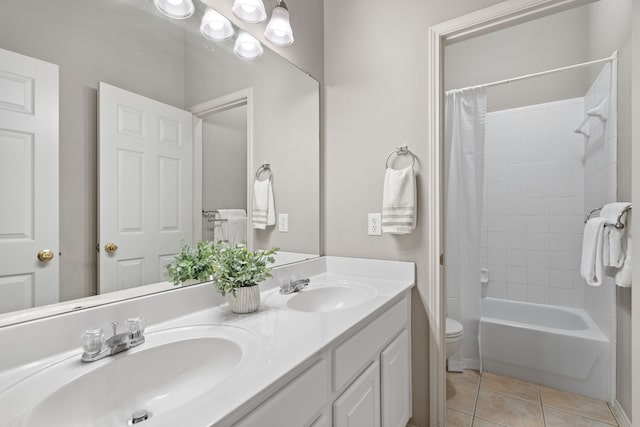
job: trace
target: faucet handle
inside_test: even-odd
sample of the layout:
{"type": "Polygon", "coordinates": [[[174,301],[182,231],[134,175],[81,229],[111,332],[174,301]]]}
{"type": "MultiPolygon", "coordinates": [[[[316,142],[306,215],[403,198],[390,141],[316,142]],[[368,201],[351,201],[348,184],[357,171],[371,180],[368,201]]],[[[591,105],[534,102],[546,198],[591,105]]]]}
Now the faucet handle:
{"type": "Polygon", "coordinates": [[[111,324],[112,326],[113,335],[114,337],[117,333],[117,330],[118,322],[112,322],[111,324]]]}
{"type": "Polygon", "coordinates": [[[86,330],[82,335],[81,342],[84,353],[88,355],[93,355],[97,354],[101,351],[103,347],[105,342],[104,331],[100,328],[96,328],[94,329],[86,330]]]}
{"type": "Polygon", "coordinates": [[[138,338],[142,336],[146,327],[146,320],[142,317],[134,317],[127,320],[129,330],[133,338],[138,338]]]}

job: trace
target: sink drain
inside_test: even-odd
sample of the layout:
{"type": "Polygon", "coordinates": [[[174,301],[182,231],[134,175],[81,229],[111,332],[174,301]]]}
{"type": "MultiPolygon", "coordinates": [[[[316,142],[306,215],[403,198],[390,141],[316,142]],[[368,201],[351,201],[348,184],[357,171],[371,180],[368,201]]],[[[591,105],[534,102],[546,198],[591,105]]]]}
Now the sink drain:
{"type": "Polygon", "coordinates": [[[152,416],[151,412],[150,412],[146,410],[142,410],[134,413],[128,423],[128,425],[134,425],[142,422],[148,419],[152,416]]]}

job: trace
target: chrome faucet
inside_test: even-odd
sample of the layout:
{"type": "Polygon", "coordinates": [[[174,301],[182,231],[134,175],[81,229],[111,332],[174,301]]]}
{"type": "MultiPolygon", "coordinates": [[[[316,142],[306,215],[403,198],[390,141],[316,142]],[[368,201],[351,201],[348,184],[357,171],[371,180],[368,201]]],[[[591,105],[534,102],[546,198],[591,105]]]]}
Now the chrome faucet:
{"type": "Polygon", "coordinates": [[[280,294],[284,295],[293,293],[301,290],[307,287],[310,283],[310,278],[295,278],[295,277],[287,281],[282,281],[280,289],[280,294]]]}
{"type": "Polygon", "coordinates": [[[81,362],[92,362],[120,353],[145,342],[144,332],[146,323],[143,317],[135,317],[127,320],[129,331],[122,333],[117,333],[118,322],[112,322],[113,335],[105,341],[104,335],[104,331],[100,328],[93,329],[85,331],[82,336],[82,345],[84,352],[81,358],[81,362]]]}

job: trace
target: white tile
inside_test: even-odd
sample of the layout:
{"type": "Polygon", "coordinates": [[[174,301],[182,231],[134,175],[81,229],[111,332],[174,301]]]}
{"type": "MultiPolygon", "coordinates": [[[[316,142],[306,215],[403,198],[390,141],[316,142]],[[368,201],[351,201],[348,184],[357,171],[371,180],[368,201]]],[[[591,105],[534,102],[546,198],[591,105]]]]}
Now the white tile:
{"type": "Polygon", "coordinates": [[[488,199],[488,208],[487,212],[488,216],[505,215],[507,208],[507,199],[488,199]]]}
{"type": "Polygon", "coordinates": [[[567,103],[555,102],[549,104],[549,122],[552,123],[565,122],[572,119],[573,115],[573,110],[571,104],[567,103]]]}
{"type": "Polygon", "coordinates": [[[556,251],[549,254],[548,261],[548,267],[552,269],[568,269],[573,267],[572,258],[572,252],[560,252],[556,251]]]}
{"type": "Polygon", "coordinates": [[[527,268],[523,267],[509,266],[507,269],[508,284],[512,284],[510,283],[527,284],[527,268]]]}
{"type": "Polygon", "coordinates": [[[487,243],[488,248],[507,248],[507,232],[489,232],[488,235],[488,245],[487,243]]]}
{"type": "Polygon", "coordinates": [[[517,233],[507,232],[507,247],[509,250],[516,249],[529,249],[529,233],[517,233]]]}
{"type": "Polygon", "coordinates": [[[493,167],[500,166],[505,166],[507,163],[507,149],[489,149],[487,156],[487,168],[489,169],[493,167]]]}
{"type": "Polygon", "coordinates": [[[527,259],[527,251],[519,249],[509,249],[507,253],[507,260],[508,266],[515,266],[526,267],[528,266],[527,259]]]}
{"type": "Polygon", "coordinates": [[[508,283],[507,286],[507,292],[509,300],[522,301],[527,301],[527,286],[522,284],[508,283]]]}
{"type": "Polygon", "coordinates": [[[546,198],[538,198],[534,199],[529,199],[527,202],[527,215],[547,215],[552,213],[550,210],[550,200],[546,198]]]}
{"type": "Polygon", "coordinates": [[[550,227],[550,218],[547,216],[530,216],[526,219],[528,220],[527,228],[528,232],[534,232],[539,233],[544,232],[548,232],[550,227]]]}
{"type": "Polygon", "coordinates": [[[523,165],[514,165],[508,164],[506,167],[506,176],[508,181],[520,181],[528,179],[527,171],[527,167],[523,167],[523,165]]]}
{"type": "Polygon", "coordinates": [[[489,279],[491,283],[495,281],[500,282],[507,282],[508,280],[507,269],[507,265],[496,265],[489,264],[487,267],[489,274],[489,279]]]}
{"type": "Polygon", "coordinates": [[[527,161],[532,163],[541,162],[545,162],[549,160],[550,156],[550,152],[549,148],[550,146],[546,144],[540,144],[536,145],[527,145],[527,161]]]}
{"type": "Polygon", "coordinates": [[[565,289],[550,287],[549,290],[549,303],[553,305],[569,307],[573,306],[573,291],[569,289],[565,289]]]}
{"type": "Polygon", "coordinates": [[[523,181],[511,181],[507,182],[507,197],[512,198],[516,198],[525,197],[527,194],[527,181],[521,180],[523,181]]]}
{"type": "Polygon", "coordinates": [[[580,233],[584,229],[584,225],[582,216],[574,215],[558,215],[549,217],[549,231],[553,232],[576,233],[580,233]]]}
{"type": "Polygon", "coordinates": [[[550,233],[548,237],[549,249],[555,251],[570,251],[574,250],[573,243],[574,235],[569,233],[550,233]]]}
{"type": "Polygon", "coordinates": [[[548,275],[548,281],[549,285],[553,287],[571,289],[572,287],[572,271],[568,270],[549,270],[548,275]]]}
{"type": "Polygon", "coordinates": [[[507,164],[522,164],[527,162],[527,153],[526,146],[511,146],[507,148],[507,164]]]}
{"type": "Polygon", "coordinates": [[[496,166],[487,170],[487,178],[488,182],[504,182],[508,180],[507,171],[507,166],[496,166]]]}
{"type": "Polygon", "coordinates": [[[511,216],[520,216],[527,215],[528,202],[526,198],[519,199],[507,199],[507,214],[511,216]]]}
{"type": "Polygon", "coordinates": [[[488,259],[487,263],[496,265],[500,264],[502,265],[506,265],[507,259],[507,253],[506,249],[502,248],[490,248],[488,252],[488,259]]]}
{"type": "Polygon", "coordinates": [[[487,198],[490,199],[501,198],[505,198],[507,194],[507,182],[502,182],[500,183],[489,183],[487,187],[487,198]]]}
{"type": "Polygon", "coordinates": [[[548,176],[548,163],[528,163],[526,166],[526,170],[524,174],[527,180],[542,180],[548,176]]]}
{"type": "Polygon", "coordinates": [[[506,122],[508,131],[513,130],[519,130],[526,129],[527,125],[527,112],[524,110],[519,110],[517,111],[513,111],[508,114],[506,122]]]}
{"type": "Polygon", "coordinates": [[[528,127],[540,127],[546,125],[548,122],[548,109],[546,105],[541,107],[529,108],[527,110],[527,121],[528,127]]]}
{"type": "Polygon", "coordinates": [[[577,308],[583,308],[584,306],[585,299],[585,295],[583,290],[574,290],[573,293],[573,306],[577,308]]]}
{"type": "Polygon", "coordinates": [[[544,286],[548,286],[549,276],[549,270],[545,268],[527,268],[527,283],[530,285],[544,286]]]}
{"type": "Polygon", "coordinates": [[[527,130],[527,144],[529,145],[548,144],[550,141],[550,136],[548,128],[549,127],[543,126],[539,127],[531,128],[527,130]]]}
{"type": "Polygon", "coordinates": [[[529,198],[549,197],[550,193],[550,181],[545,179],[536,179],[538,180],[527,181],[527,194],[529,198]]]}
{"type": "Polygon", "coordinates": [[[505,215],[495,215],[487,217],[487,230],[490,232],[494,232],[507,231],[507,224],[505,215]]]}
{"type": "Polygon", "coordinates": [[[549,249],[549,233],[528,233],[528,242],[527,249],[532,250],[545,250],[549,249]]]}
{"type": "Polygon", "coordinates": [[[527,266],[533,268],[548,268],[549,264],[549,252],[545,251],[527,251],[527,266]]]}
{"type": "Polygon", "coordinates": [[[582,278],[579,272],[580,271],[574,271],[572,275],[572,281],[573,289],[576,290],[584,290],[586,286],[588,286],[584,278],[582,278]]]}
{"type": "Polygon", "coordinates": [[[534,303],[545,304],[549,304],[549,291],[547,287],[529,286],[527,288],[527,301],[534,303]]]}
{"type": "Polygon", "coordinates": [[[548,213],[550,216],[561,215],[573,214],[574,208],[574,203],[573,198],[569,197],[555,197],[548,199],[548,213]]]}
{"type": "Polygon", "coordinates": [[[528,217],[524,216],[506,216],[507,227],[507,231],[511,233],[523,233],[527,232],[528,223],[527,221],[528,217]]]}
{"type": "Polygon", "coordinates": [[[507,297],[507,286],[506,282],[498,282],[490,281],[487,287],[487,297],[506,299],[507,297]]]}

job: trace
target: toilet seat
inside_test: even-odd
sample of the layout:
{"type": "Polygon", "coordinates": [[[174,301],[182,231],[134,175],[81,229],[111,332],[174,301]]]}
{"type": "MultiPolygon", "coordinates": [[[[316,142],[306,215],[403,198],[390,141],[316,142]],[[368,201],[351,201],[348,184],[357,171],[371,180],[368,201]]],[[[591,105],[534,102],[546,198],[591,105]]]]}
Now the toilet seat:
{"type": "Polygon", "coordinates": [[[454,319],[446,318],[446,323],[445,327],[446,331],[446,339],[450,340],[451,339],[460,338],[463,334],[463,325],[459,322],[454,319]]]}

